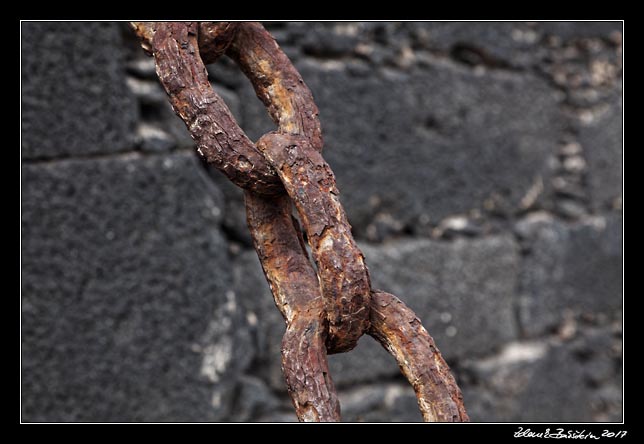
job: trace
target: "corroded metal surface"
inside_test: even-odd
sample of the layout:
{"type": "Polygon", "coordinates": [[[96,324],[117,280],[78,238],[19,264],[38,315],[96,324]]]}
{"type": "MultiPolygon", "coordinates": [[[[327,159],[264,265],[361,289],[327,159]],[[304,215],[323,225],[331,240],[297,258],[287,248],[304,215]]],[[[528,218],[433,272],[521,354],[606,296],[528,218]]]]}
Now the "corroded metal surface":
{"type": "Polygon", "coordinates": [[[158,75],[176,113],[184,120],[202,156],[244,189],[248,223],[261,264],[277,305],[288,325],[282,344],[282,366],[289,393],[300,421],[340,421],[340,407],[328,368],[327,354],[351,350],[364,333],[375,337],[397,361],[402,371],[414,388],[425,421],[468,421],[460,390],[433,341],[412,310],[391,294],[372,290],[365,261],[351,234],[351,229],[340,201],[333,173],[321,155],[322,137],[317,109],[310,91],[297,71],[269,33],[258,23],[200,22],[135,22],[133,27],[146,51],[154,56],[158,75]],[[224,53],[236,61],[251,82],[278,128],[253,144],[239,127],[221,99],[210,87],[204,65],[215,60],[224,53]],[[317,274],[308,256],[298,222],[291,214],[292,202],[297,209],[317,266],[317,274]]]}
{"type": "Polygon", "coordinates": [[[203,22],[199,24],[199,31],[198,36],[199,48],[202,59],[205,64],[209,64],[215,62],[220,56],[224,55],[232,42],[239,27],[240,22],[203,22]]]}
{"type": "Polygon", "coordinates": [[[213,89],[208,81],[208,75],[200,55],[197,38],[198,24],[179,22],[151,22],[149,27],[139,21],[136,25],[139,35],[144,34],[146,46],[150,38],[152,51],[155,59],[157,74],[168,96],[173,109],[185,123],[202,157],[221,171],[236,185],[265,195],[277,195],[284,191],[276,173],[238,125],[225,103],[213,89]]]}
{"type": "Polygon", "coordinates": [[[279,47],[273,37],[265,30],[260,23],[245,23],[239,28],[236,38],[231,44],[227,54],[235,61],[251,82],[259,99],[264,103],[272,119],[278,126],[280,133],[305,136],[314,149],[321,151],[323,142],[321,128],[318,116],[318,109],[315,103],[311,92],[289,59],[279,47]]]}
{"type": "Polygon", "coordinates": [[[310,262],[296,222],[291,216],[291,200],[286,196],[273,198],[260,196],[251,192],[246,192],[245,196],[248,224],[252,234],[255,247],[277,306],[286,321],[287,327],[282,344],[282,365],[287,385],[299,418],[309,421],[338,421],[340,417],[339,402],[329,373],[325,346],[326,330],[325,311],[316,274],[310,262]]]}
{"type": "Polygon", "coordinates": [[[341,204],[333,173],[318,151],[313,149],[305,138],[278,134],[270,134],[261,138],[257,145],[277,171],[289,195],[295,204],[306,232],[321,282],[329,326],[328,348],[330,352],[344,352],[354,348],[358,340],[369,327],[370,282],[364,259],[351,234],[351,229],[341,204]]]}
{"type": "Polygon", "coordinates": [[[402,372],[414,388],[424,420],[430,422],[458,422],[469,421],[463,402],[462,394],[451,373],[449,367],[442,357],[433,340],[413,311],[395,296],[385,292],[374,290],[371,305],[371,327],[369,332],[397,361],[402,372]]]}
{"type": "MultiPolygon", "coordinates": [[[[264,135],[257,143],[257,147],[276,171],[297,208],[317,265],[329,324],[327,342],[328,350],[335,352],[347,351],[355,347],[358,340],[368,328],[369,316],[370,283],[362,255],[351,235],[351,229],[339,199],[333,173],[320,154],[323,144],[318,112],[312,94],[295,68],[270,34],[259,23],[245,23],[240,26],[228,52],[247,76],[278,127],[277,131],[264,135]]],[[[201,29],[209,27],[202,24],[201,29]]]]}

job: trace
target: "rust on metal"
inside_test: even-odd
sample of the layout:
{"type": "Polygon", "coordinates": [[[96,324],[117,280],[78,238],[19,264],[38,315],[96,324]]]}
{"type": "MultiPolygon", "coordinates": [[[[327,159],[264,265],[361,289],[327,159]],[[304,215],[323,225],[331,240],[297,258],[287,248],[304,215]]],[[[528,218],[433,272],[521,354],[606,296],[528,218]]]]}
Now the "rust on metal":
{"type": "Polygon", "coordinates": [[[148,44],[148,38],[152,38],[151,46],[156,65],[157,75],[168,96],[173,109],[185,123],[202,157],[225,174],[235,185],[266,195],[277,195],[283,193],[283,188],[275,172],[239,126],[221,97],[215,92],[209,82],[205,66],[201,58],[197,40],[198,24],[179,22],[137,22],[138,35],[145,35],[144,45],[148,44]]]}
{"type": "Polygon", "coordinates": [[[412,310],[393,295],[372,289],[364,257],[352,236],[332,171],[321,155],[323,141],[317,109],[310,91],[288,58],[261,24],[249,22],[136,22],[132,25],[145,51],[155,57],[157,73],[175,111],[187,125],[201,155],[225,174],[231,181],[244,189],[248,224],[258,256],[275,301],[288,326],[282,342],[282,368],[289,393],[300,421],[340,421],[340,406],[328,367],[327,354],[350,351],[364,333],[375,337],[397,361],[403,373],[414,388],[424,421],[468,422],[460,390],[434,342],[412,310]],[[224,54],[231,57],[250,80],[277,127],[254,144],[245,135],[224,103],[209,84],[204,64],[212,62],[224,54]],[[299,223],[292,215],[292,203],[296,209],[310,245],[317,272],[308,255],[299,223]]]}
{"type": "Polygon", "coordinates": [[[203,22],[199,24],[199,33],[198,37],[199,47],[203,62],[206,64],[214,63],[220,56],[224,55],[231,44],[240,24],[239,22],[203,22]]]}
{"type": "Polygon", "coordinates": [[[395,296],[385,292],[375,290],[372,294],[370,335],[380,342],[382,346],[394,356],[402,372],[414,388],[424,420],[428,422],[458,422],[469,421],[463,402],[462,394],[451,373],[449,367],[438,350],[433,340],[413,311],[395,296]]]}
{"type": "Polygon", "coordinates": [[[327,344],[330,352],[344,352],[354,348],[358,340],[369,328],[370,281],[364,258],[352,237],[351,229],[339,199],[339,194],[332,171],[319,152],[311,147],[306,138],[288,135],[268,134],[260,139],[257,145],[278,173],[301,218],[316,265],[321,283],[329,325],[327,344]]]}
{"type": "Polygon", "coordinates": [[[282,344],[282,368],[298,417],[307,421],[338,421],[340,417],[340,407],[328,368],[325,344],[326,332],[325,311],[317,276],[309,261],[303,241],[299,235],[299,229],[291,214],[291,203],[288,196],[266,197],[247,191],[245,195],[248,224],[252,234],[255,247],[277,306],[286,321],[287,327],[282,344]]]}
{"type": "Polygon", "coordinates": [[[260,23],[243,23],[238,30],[236,37],[231,44],[227,54],[236,62],[251,82],[259,99],[264,103],[271,117],[278,127],[280,133],[287,134],[305,136],[316,150],[321,150],[323,142],[317,107],[312,94],[299,73],[271,35],[260,23]]]}

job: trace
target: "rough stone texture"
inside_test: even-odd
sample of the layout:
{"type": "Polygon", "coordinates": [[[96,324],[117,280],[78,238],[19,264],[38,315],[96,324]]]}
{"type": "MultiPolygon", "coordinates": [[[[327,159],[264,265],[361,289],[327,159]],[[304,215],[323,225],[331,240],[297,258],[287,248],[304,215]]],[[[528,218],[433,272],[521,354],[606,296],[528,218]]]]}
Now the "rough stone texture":
{"type": "Polygon", "coordinates": [[[416,398],[412,389],[408,385],[388,383],[381,383],[377,385],[362,387],[339,392],[340,400],[343,407],[343,416],[345,421],[352,422],[382,422],[384,418],[392,422],[422,422],[422,418],[418,410],[416,398]]]}
{"type": "Polygon", "coordinates": [[[347,387],[351,387],[359,383],[365,383],[376,382],[380,379],[388,379],[400,375],[400,371],[394,358],[377,342],[369,336],[361,338],[356,348],[348,354],[338,354],[329,356],[329,366],[334,381],[338,387],[342,388],[347,387]]]}
{"type": "Polygon", "coordinates": [[[609,38],[617,33],[621,33],[622,27],[622,23],[618,21],[599,21],[584,23],[582,27],[578,23],[572,22],[544,22],[538,23],[538,27],[544,34],[557,36],[563,39],[594,38],[598,38],[605,39],[609,38]]]}
{"type": "Polygon", "coordinates": [[[22,173],[22,310],[23,420],[28,421],[194,421],[215,420],[227,414],[227,401],[232,395],[237,372],[244,369],[253,353],[247,330],[236,328],[243,324],[230,285],[232,280],[225,242],[217,226],[221,219],[222,195],[202,176],[193,155],[144,158],[133,155],[111,160],[25,164],[22,173]],[[234,352],[244,348],[249,355],[234,352]]]}
{"type": "Polygon", "coordinates": [[[533,422],[620,421],[622,417],[621,374],[621,336],[608,329],[598,330],[593,329],[566,341],[552,341],[532,343],[517,343],[509,345],[499,356],[472,364],[468,368],[472,384],[464,384],[464,397],[471,407],[470,412],[478,421],[528,421],[533,422]]]}
{"type": "Polygon", "coordinates": [[[223,193],[225,197],[225,208],[223,214],[223,228],[225,229],[230,241],[240,246],[253,249],[253,245],[247,224],[243,190],[230,182],[225,175],[213,168],[208,166],[207,170],[212,180],[223,193]]]}
{"type": "Polygon", "coordinates": [[[286,388],[281,370],[281,357],[280,353],[282,337],[285,331],[285,322],[275,305],[255,251],[245,251],[235,261],[233,271],[235,291],[252,322],[249,322],[257,345],[257,366],[262,368],[262,372],[258,375],[274,388],[285,391],[286,388]]]}
{"type": "Polygon", "coordinates": [[[492,26],[482,22],[473,23],[463,22],[443,22],[430,24],[429,28],[417,23],[410,26],[410,36],[414,46],[433,50],[445,55],[449,55],[457,61],[469,65],[484,65],[494,68],[517,67],[525,67],[533,64],[541,57],[540,48],[538,44],[541,37],[539,26],[523,22],[508,22],[498,23],[492,26]]]}
{"type": "MultiPolygon", "coordinates": [[[[621,421],[622,204],[621,23],[309,22],[268,24],[311,88],[320,108],[327,159],[336,172],[345,207],[368,262],[375,286],[395,293],[417,311],[455,372],[472,421],[621,421]]],[[[285,325],[273,302],[248,235],[241,192],[197,160],[184,124],[173,114],[156,77],[152,61],[143,54],[125,23],[22,23],[22,420],[27,421],[296,421],[280,369],[280,344],[285,325]]],[[[331,375],[338,385],[344,421],[420,421],[413,390],[401,376],[393,359],[368,336],[351,353],[330,356],[331,375]]],[[[229,58],[208,67],[209,78],[252,139],[274,127],[246,80],[229,58]]]]}
{"type": "Polygon", "coordinates": [[[45,158],[122,151],[129,149],[137,116],[136,102],[125,85],[124,52],[120,43],[118,26],[113,23],[62,22],[54,23],[25,22],[21,24],[22,136],[22,158],[45,158]]]}
{"type": "Polygon", "coordinates": [[[622,148],[622,127],[623,123],[621,98],[616,98],[597,120],[580,128],[580,143],[584,150],[588,163],[588,179],[593,207],[597,210],[605,208],[621,207],[623,159],[622,148]]]}
{"type": "Polygon", "coordinates": [[[526,222],[520,229],[529,238],[530,255],[525,259],[521,280],[521,323],[526,334],[533,336],[539,335],[559,326],[566,317],[574,313],[590,315],[601,313],[610,314],[622,308],[622,217],[611,216],[591,219],[584,223],[571,225],[559,222],[539,220],[526,222]]]}
{"type": "MultiPolygon", "coordinates": [[[[244,376],[240,378],[239,391],[236,397],[237,401],[231,408],[231,414],[229,420],[237,422],[244,422],[251,421],[263,415],[268,414],[273,411],[276,407],[280,407],[280,402],[276,396],[271,391],[261,379],[249,376],[244,376]]],[[[295,414],[293,413],[294,420],[296,420],[295,414]]]]}
{"type": "Polygon", "coordinates": [[[379,247],[363,248],[370,271],[374,287],[399,295],[419,316],[448,361],[456,360],[460,356],[483,356],[499,348],[501,344],[516,338],[517,332],[512,306],[513,294],[516,286],[518,253],[514,240],[509,235],[472,240],[459,239],[451,243],[423,240],[392,242],[379,247]]]}

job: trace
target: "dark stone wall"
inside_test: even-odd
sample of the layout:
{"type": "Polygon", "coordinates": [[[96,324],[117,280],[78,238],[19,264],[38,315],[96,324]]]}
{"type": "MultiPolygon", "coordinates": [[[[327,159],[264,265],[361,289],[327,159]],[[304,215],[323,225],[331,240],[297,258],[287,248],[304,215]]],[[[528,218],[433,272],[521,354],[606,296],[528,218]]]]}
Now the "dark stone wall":
{"type": "MultiPolygon", "coordinates": [[[[374,286],[398,294],[419,314],[456,374],[473,421],[617,421],[622,419],[622,138],[621,23],[422,22],[376,23],[267,23],[310,87],[318,104],[325,138],[325,157],[334,169],[355,234],[369,264],[374,286]]],[[[22,23],[22,421],[295,421],[281,375],[279,350],[284,324],[271,298],[245,226],[241,191],[199,161],[183,124],[173,113],[155,77],[153,61],[143,55],[124,23],[22,23]]],[[[413,393],[390,356],[367,336],[352,353],[330,356],[332,375],[338,385],[345,421],[420,421],[413,393]]],[[[212,82],[252,139],[274,128],[245,78],[228,59],[208,67],[212,82]]]]}

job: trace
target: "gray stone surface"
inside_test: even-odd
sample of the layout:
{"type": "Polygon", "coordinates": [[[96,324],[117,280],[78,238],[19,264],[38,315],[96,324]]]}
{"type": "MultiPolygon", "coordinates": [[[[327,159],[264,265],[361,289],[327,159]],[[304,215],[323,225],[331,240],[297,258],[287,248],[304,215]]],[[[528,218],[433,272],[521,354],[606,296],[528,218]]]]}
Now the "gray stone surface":
{"type": "Polygon", "coordinates": [[[249,376],[242,376],[240,380],[238,392],[236,398],[236,402],[231,409],[231,416],[227,419],[237,422],[245,422],[250,421],[260,416],[274,412],[277,408],[282,407],[285,411],[284,407],[288,408],[288,406],[280,405],[280,400],[261,379],[249,376]]]}
{"type": "Polygon", "coordinates": [[[286,387],[281,371],[281,342],[285,329],[285,322],[274,303],[270,290],[263,274],[259,260],[255,251],[246,251],[239,255],[234,262],[233,275],[235,292],[251,320],[252,333],[255,341],[257,350],[256,365],[262,369],[260,376],[271,386],[277,390],[286,391],[286,387]]]}
{"type": "Polygon", "coordinates": [[[328,59],[351,56],[367,60],[375,65],[390,65],[406,68],[413,62],[413,58],[426,56],[453,57],[456,61],[471,65],[486,65],[495,67],[520,66],[535,63],[539,58],[538,45],[541,35],[538,25],[522,22],[498,22],[493,24],[478,22],[328,22],[315,24],[305,23],[294,23],[285,29],[276,29],[275,34],[281,44],[289,46],[297,42],[304,54],[323,59],[328,59]]]}
{"type": "Polygon", "coordinates": [[[123,151],[131,148],[137,116],[136,102],[125,85],[124,55],[118,27],[115,23],[55,22],[22,22],[21,27],[21,42],[22,154],[24,158],[48,158],[72,155],[84,155],[96,153],[123,151]]]}
{"type": "Polygon", "coordinates": [[[230,241],[247,248],[252,248],[253,243],[248,228],[246,218],[246,213],[244,201],[244,193],[242,189],[232,183],[224,174],[212,167],[206,166],[211,179],[224,194],[225,202],[225,208],[223,214],[223,228],[225,229],[230,241]]]}
{"type": "Polygon", "coordinates": [[[520,228],[529,241],[530,254],[524,260],[521,279],[520,319],[525,333],[531,336],[545,333],[560,325],[567,315],[578,314],[595,315],[599,313],[611,314],[622,308],[622,217],[612,215],[607,217],[597,217],[582,223],[570,224],[545,220],[528,221],[520,228]]]}
{"type": "Polygon", "coordinates": [[[600,117],[590,124],[581,126],[579,139],[587,159],[589,172],[588,179],[593,207],[597,210],[614,207],[621,207],[622,190],[623,154],[622,147],[623,143],[622,128],[623,123],[621,98],[614,99],[608,108],[602,113],[600,117]]]}
{"type": "Polygon", "coordinates": [[[575,22],[542,22],[538,24],[538,28],[545,34],[550,35],[554,35],[564,39],[595,38],[606,38],[612,36],[616,32],[621,34],[623,27],[622,22],[616,21],[575,22]]]}
{"type": "Polygon", "coordinates": [[[392,383],[382,383],[372,386],[366,386],[355,389],[351,389],[339,392],[339,397],[342,407],[343,421],[348,422],[422,422],[422,417],[419,411],[416,398],[413,389],[408,384],[392,383]]]}
{"type": "Polygon", "coordinates": [[[514,295],[518,274],[518,248],[513,238],[506,236],[493,236],[485,239],[458,239],[451,243],[426,240],[391,242],[379,247],[367,246],[363,248],[369,268],[373,286],[391,292],[399,297],[416,312],[448,361],[456,360],[460,356],[481,356],[491,353],[503,344],[516,338],[517,332],[513,311],[514,295]]]}
{"type": "Polygon", "coordinates": [[[334,383],[341,388],[354,386],[359,383],[374,383],[381,379],[390,379],[398,375],[402,376],[395,360],[379,343],[369,336],[364,335],[360,340],[357,346],[349,353],[337,354],[329,356],[329,364],[330,370],[334,383]]]}
{"type": "Polygon", "coordinates": [[[221,219],[222,198],[218,190],[204,179],[193,157],[184,155],[147,158],[134,155],[99,161],[70,161],[23,166],[22,233],[22,419],[26,421],[198,421],[219,419],[226,411],[237,373],[246,367],[254,352],[230,286],[232,282],[225,241],[217,227],[221,219]]]}
{"type": "Polygon", "coordinates": [[[464,398],[472,420],[478,422],[501,421],[515,422],[617,421],[622,421],[621,396],[621,338],[608,330],[594,330],[578,335],[569,341],[556,341],[515,343],[510,345],[495,357],[475,363],[468,369],[473,375],[474,384],[463,384],[464,398]]]}
{"type": "Polygon", "coordinates": [[[492,68],[523,67],[535,64],[544,53],[538,44],[541,37],[538,27],[533,24],[522,22],[503,22],[495,23],[491,27],[489,23],[479,22],[475,23],[463,22],[439,22],[429,24],[415,23],[411,26],[412,40],[416,47],[437,51],[450,56],[456,61],[470,65],[484,65],[492,68]]]}

